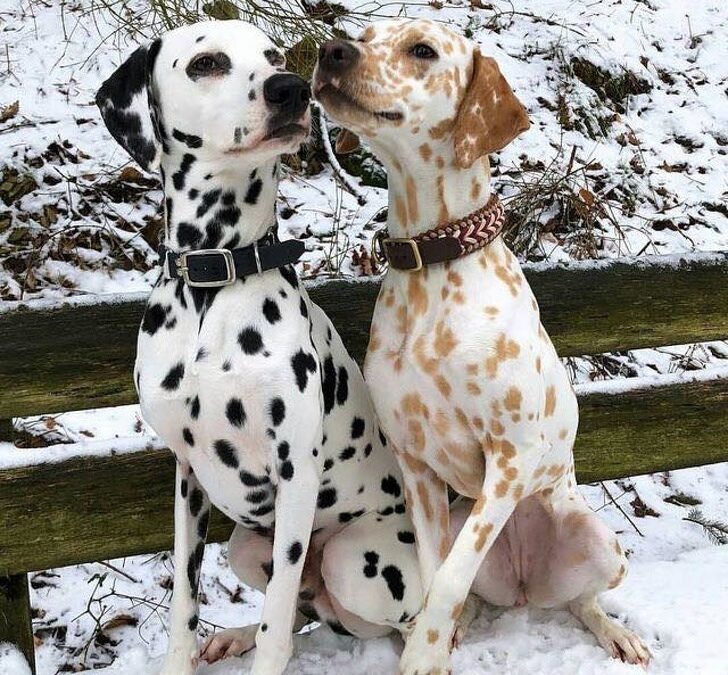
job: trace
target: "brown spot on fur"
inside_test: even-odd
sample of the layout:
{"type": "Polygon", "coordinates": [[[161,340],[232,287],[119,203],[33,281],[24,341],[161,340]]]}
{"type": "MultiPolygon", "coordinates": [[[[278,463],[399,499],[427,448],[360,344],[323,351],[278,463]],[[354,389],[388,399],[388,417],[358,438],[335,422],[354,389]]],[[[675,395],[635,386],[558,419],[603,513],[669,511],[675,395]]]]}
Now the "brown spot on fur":
{"type": "Polygon", "coordinates": [[[420,502],[421,503],[425,514],[425,518],[429,521],[433,521],[433,513],[427,486],[424,482],[418,480],[417,489],[420,502]]]}
{"type": "Polygon", "coordinates": [[[514,491],[513,496],[514,500],[518,502],[522,498],[524,490],[524,485],[520,482],[514,489],[514,491]]]}
{"type": "Polygon", "coordinates": [[[419,146],[419,152],[424,162],[429,162],[432,156],[432,150],[428,143],[424,143],[419,146]]]}
{"type": "Polygon", "coordinates": [[[427,311],[428,305],[428,300],[427,291],[425,287],[422,283],[420,275],[416,273],[410,273],[408,277],[408,301],[416,316],[422,315],[427,311]]]}
{"type": "Polygon", "coordinates": [[[492,523],[488,523],[480,528],[475,544],[475,549],[478,553],[482,550],[488,537],[492,531],[494,527],[492,523]]]}
{"type": "Polygon", "coordinates": [[[407,212],[405,202],[401,197],[397,196],[395,199],[395,210],[397,218],[404,227],[408,225],[407,212]]]}
{"type": "Polygon", "coordinates": [[[522,395],[520,389],[515,386],[509,387],[503,400],[505,409],[511,411],[519,410],[522,402],[522,395]]]}
{"type": "Polygon", "coordinates": [[[416,224],[419,219],[419,215],[416,184],[414,180],[410,174],[408,174],[406,180],[406,193],[407,199],[408,219],[412,224],[416,224]]]}
{"type": "Polygon", "coordinates": [[[445,377],[439,374],[434,377],[435,384],[440,392],[445,398],[449,398],[452,388],[450,384],[445,377]]]}
{"type": "Polygon", "coordinates": [[[466,384],[466,387],[469,394],[473,396],[479,396],[482,392],[480,388],[477,383],[469,380],[466,384]]]}
{"type": "Polygon", "coordinates": [[[556,403],[556,393],[554,385],[549,385],[546,391],[546,395],[544,411],[544,416],[549,417],[553,415],[555,411],[556,403]]]}
{"type": "Polygon", "coordinates": [[[509,486],[508,480],[500,480],[496,486],[495,495],[499,498],[503,498],[507,493],[509,486]]]}
{"type": "Polygon", "coordinates": [[[435,331],[435,338],[434,345],[435,351],[438,356],[443,358],[448,356],[456,347],[458,343],[453,332],[449,327],[445,325],[444,321],[439,321],[436,326],[435,331]]]}
{"type": "Polygon", "coordinates": [[[500,363],[508,359],[513,359],[517,358],[520,352],[520,347],[517,342],[511,340],[506,337],[505,333],[501,333],[496,341],[495,349],[495,353],[486,359],[485,364],[486,375],[491,379],[496,376],[500,363]]]}
{"type": "Polygon", "coordinates": [[[439,631],[431,629],[427,629],[427,642],[430,644],[435,644],[439,638],[439,631]]]}

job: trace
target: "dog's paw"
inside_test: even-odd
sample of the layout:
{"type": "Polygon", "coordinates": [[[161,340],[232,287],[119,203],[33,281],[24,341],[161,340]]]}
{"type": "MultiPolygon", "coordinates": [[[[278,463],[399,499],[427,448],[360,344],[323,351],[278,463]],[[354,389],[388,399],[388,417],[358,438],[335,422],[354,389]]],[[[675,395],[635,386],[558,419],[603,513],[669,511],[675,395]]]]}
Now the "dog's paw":
{"type": "Polygon", "coordinates": [[[258,628],[257,624],[242,628],[228,629],[210,636],[200,651],[199,660],[211,664],[224,659],[241,656],[255,647],[255,640],[258,628]]]}
{"type": "Polygon", "coordinates": [[[399,675],[450,675],[450,653],[448,647],[449,640],[441,640],[434,630],[426,631],[425,640],[420,639],[420,629],[417,625],[408,639],[401,657],[399,667],[399,675]]]}
{"type": "Polygon", "coordinates": [[[649,665],[652,655],[645,643],[637,634],[625,627],[615,622],[610,622],[605,627],[602,633],[597,636],[599,642],[613,658],[635,665],[641,665],[644,669],[649,665]]]}

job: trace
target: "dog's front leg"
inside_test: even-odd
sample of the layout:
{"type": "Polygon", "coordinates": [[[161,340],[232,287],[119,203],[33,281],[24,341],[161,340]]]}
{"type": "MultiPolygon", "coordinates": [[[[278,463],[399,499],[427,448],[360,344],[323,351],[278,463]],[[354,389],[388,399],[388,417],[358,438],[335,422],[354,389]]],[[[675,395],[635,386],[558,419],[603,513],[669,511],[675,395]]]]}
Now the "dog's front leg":
{"type": "Polygon", "coordinates": [[[297,608],[301,577],[308,548],[315,515],[320,479],[315,465],[309,459],[294,464],[294,475],[292,480],[279,480],[275,505],[276,517],[271,577],[266,590],[262,619],[256,638],[257,651],[251,675],[281,675],[292,653],[292,634],[297,608]]]}
{"type": "Polygon", "coordinates": [[[174,565],[175,569],[173,597],[171,605],[170,640],[161,675],[190,675],[195,672],[197,653],[198,597],[199,578],[207,533],[210,511],[209,499],[188,464],[177,461],[176,473],[174,565]]]}

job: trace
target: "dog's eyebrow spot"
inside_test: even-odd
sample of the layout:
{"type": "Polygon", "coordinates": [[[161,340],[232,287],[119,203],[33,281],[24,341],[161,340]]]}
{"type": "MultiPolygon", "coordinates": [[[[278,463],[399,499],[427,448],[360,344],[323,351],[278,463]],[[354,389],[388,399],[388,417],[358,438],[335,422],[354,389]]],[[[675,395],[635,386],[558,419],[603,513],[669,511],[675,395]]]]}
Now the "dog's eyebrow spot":
{"type": "Polygon", "coordinates": [[[173,68],[177,68],[176,67],[178,63],[179,59],[175,59],[172,65],[173,68]]]}
{"type": "Polygon", "coordinates": [[[282,54],[277,50],[272,48],[264,51],[264,55],[267,60],[271,65],[276,66],[282,66],[285,60],[282,54]]]}

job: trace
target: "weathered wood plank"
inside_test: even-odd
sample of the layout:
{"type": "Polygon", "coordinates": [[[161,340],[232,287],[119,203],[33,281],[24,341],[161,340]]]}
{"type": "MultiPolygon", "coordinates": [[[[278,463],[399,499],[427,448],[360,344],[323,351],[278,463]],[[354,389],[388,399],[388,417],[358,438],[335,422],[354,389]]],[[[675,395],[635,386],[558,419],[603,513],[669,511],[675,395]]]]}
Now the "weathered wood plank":
{"type": "MultiPolygon", "coordinates": [[[[174,468],[171,454],[162,449],[112,457],[79,459],[0,472],[0,575],[169,549],[172,545],[174,468]]],[[[611,394],[592,394],[580,397],[581,429],[575,450],[579,480],[585,482],[704,464],[728,460],[728,378],[611,394]]],[[[230,522],[216,512],[209,535],[214,542],[228,538],[231,528],[230,522]]]]}
{"type": "Polygon", "coordinates": [[[12,643],[25,655],[33,673],[35,673],[34,643],[28,581],[27,575],[22,573],[9,577],[0,577],[0,643],[12,643]]]}
{"type": "MultiPolygon", "coordinates": [[[[527,267],[527,275],[541,306],[543,320],[561,355],[566,356],[728,338],[728,254],[712,254],[685,258],[682,263],[655,257],[636,264],[617,262],[596,265],[576,263],[551,268],[527,267]]],[[[33,303],[0,313],[0,332],[4,355],[0,362],[0,418],[133,403],[136,399],[131,376],[136,344],[136,333],[143,310],[143,299],[138,296],[111,304],[66,303],[53,309],[33,309],[33,303]]],[[[366,347],[371,313],[378,289],[377,282],[332,281],[311,287],[312,298],[330,315],[354,357],[361,362],[366,347]]]]}

